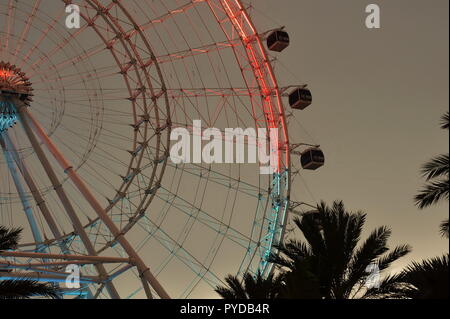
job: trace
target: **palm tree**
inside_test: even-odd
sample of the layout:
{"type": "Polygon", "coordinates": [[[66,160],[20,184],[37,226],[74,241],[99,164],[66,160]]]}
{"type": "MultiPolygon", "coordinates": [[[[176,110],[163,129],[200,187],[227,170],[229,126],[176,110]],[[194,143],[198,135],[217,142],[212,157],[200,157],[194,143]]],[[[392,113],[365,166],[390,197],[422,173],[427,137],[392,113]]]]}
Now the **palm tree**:
{"type": "Polygon", "coordinates": [[[20,234],[21,236],[22,229],[18,228],[10,229],[5,228],[7,227],[0,226],[0,251],[11,250],[15,249],[20,239],[20,234]]]}
{"type": "Polygon", "coordinates": [[[279,298],[284,299],[321,299],[322,297],[320,291],[320,283],[319,279],[313,271],[313,264],[311,258],[306,258],[302,259],[296,260],[284,269],[289,269],[289,270],[282,272],[282,278],[283,284],[280,291],[279,298]]]}
{"type": "Polygon", "coordinates": [[[449,254],[443,256],[425,260],[419,263],[415,261],[399,274],[386,278],[381,284],[378,290],[371,289],[366,292],[366,297],[371,297],[375,295],[379,298],[386,298],[431,299],[448,299],[449,295],[449,288],[448,284],[449,276],[449,254]]]}
{"type": "MultiPolygon", "coordinates": [[[[10,280],[0,281],[0,299],[24,299],[39,296],[53,298],[57,298],[59,293],[58,289],[49,284],[38,282],[24,278],[24,280],[10,280]]],[[[11,250],[15,249],[18,244],[22,230],[19,228],[8,229],[0,225],[0,251],[11,250]]],[[[0,273],[5,271],[0,269],[0,273]]]]}
{"type": "Polygon", "coordinates": [[[300,271],[307,271],[311,274],[310,278],[318,280],[320,298],[329,299],[343,299],[356,298],[366,290],[366,285],[372,274],[366,271],[371,265],[375,265],[380,273],[387,269],[391,264],[409,253],[411,249],[408,245],[402,245],[390,250],[387,243],[392,231],[386,227],[381,227],[373,231],[365,241],[358,246],[366,219],[366,215],[361,212],[353,213],[347,212],[342,201],[336,201],[330,208],[323,202],[318,205],[316,211],[305,214],[300,218],[295,218],[294,222],[305,238],[305,241],[291,240],[278,247],[280,254],[271,256],[271,261],[289,273],[294,274],[300,271]]]}
{"type": "Polygon", "coordinates": [[[229,275],[225,280],[227,286],[221,287],[216,287],[215,291],[224,299],[274,299],[278,297],[281,289],[281,277],[272,274],[265,278],[260,272],[255,276],[249,273],[244,275],[242,282],[237,276],[229,275]]]}
{"type": "Polygon", "coordinates": [[[0,299],[27,299],[33,297],[38,297],[58,298],[58,294],[56,289],[52,286],[48,284],[42,283],[37,282],[32,280],[9,280],[5,281],[0,281],[0,299]]]}
{"type": "Polygon", "coordinates": [[[413,262],[403,273],[400,279],[403,282],[409,285],[408,289],[406,291],[406,296],[415,299],[448,299],[449,295],[449,258],[448,254],[441,257],[437,257],[427,260],[422,261],[421,263],[413,262]]]}
{"type": "MultiPolygon", "coordinates": [[[[422,176],[426,179],[426,183],[422,190],[420,190],[418,195],[415,196],[415,203],[421,210],[445,200],[449,200],[449,154],[447,153],[435,157],[422,166],[422,176]]],[[[447,112],[442,118],[441,128],[449,130],[449,113],[447,112]]],[[[441,232],[444,236],[449,237],[448,219],[441,224],[441,232]]]]}

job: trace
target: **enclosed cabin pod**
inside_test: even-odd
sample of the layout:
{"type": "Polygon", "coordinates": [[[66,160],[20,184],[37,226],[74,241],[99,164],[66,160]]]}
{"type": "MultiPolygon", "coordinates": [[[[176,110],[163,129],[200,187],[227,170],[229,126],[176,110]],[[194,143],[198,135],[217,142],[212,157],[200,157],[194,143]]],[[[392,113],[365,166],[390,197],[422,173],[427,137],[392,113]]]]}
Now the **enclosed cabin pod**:
{"type": "Polygon", "coordinates": [[[267,38],[267,45],[270,51],[281,52],[289,46],[290,42],[289,34],[288,33],[284,31],[279,30],[271,33],[267,38]]]}
{"type": "Polygon", "coordinates": [[[310,170],[316,170],[321,167],[325,164],[325,158],[324,154],[322,150],[316,147],[315,147],[307,149],[305,152],[302,153],[301,158],[301,164],[303,168],[303,169],[310,170]]]}
{"type": "Polygon", "coordinates": [[[290,106],[294,109],[304,110],[305,109],[312,104],[312,94],[310,90],[306,88],[297,88],[289,94],[289,102],[290,106]]]}

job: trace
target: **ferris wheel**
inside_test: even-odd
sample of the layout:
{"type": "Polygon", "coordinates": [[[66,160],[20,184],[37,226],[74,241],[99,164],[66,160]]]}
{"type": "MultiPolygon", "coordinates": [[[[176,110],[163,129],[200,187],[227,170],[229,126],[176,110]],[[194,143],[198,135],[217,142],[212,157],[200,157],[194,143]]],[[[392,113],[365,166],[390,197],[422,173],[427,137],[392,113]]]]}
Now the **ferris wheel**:
{"type": "Polygon", "coordinates": [[[290,155],[300,155],[302,168],[315,170],[324,164],[323,154],[317,146],[290,142],[285,99],[293,110],[305,108],[311,104],[311,92],[304,86],[279,87],[269,54],[283,51],[289,45],[289,35],[281,28],[259,33],[245,5],[239,0],[82,0],[77,1],[29,0],[4,0],[0,5],[0,225],[24,228],[23,239],[16,251],[0,252],[0,280],[28,278],[60,284],[65,295],[84,298],[206,298],[228,273],[270,273],[272,267],[266,260],[283,238],[290,201],[292,165],[290,155]],[[172,133],[180,127],[192,133],[194,120],[200,120],[203,128],[216,128],[223,132],[228,128],[273,129],[277,136],[269,151],[277,157],[269,174],[261,174],[261,163],[176,163],[171,159],[172,133]],[[80,286],[68,288],[64,286],[69,265],[80,266],[80,286]],[[80,27],[67,28],[68,4],[79,7],[80,27]]]}

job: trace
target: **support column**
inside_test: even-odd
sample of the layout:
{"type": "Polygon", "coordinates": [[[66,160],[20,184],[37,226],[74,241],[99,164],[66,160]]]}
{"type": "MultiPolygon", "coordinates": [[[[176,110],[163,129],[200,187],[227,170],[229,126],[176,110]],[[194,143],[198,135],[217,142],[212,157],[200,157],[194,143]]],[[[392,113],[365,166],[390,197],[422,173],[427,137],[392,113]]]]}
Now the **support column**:
{"type": "Polygon", "coordinates": [[[10,138],[7,132],[4,132],[3,139],[0,139],[0,143],[2,147],[11,152],[13,158],[27,185],[33,197],[53,235],[58,242],[61,249],[63,253],[67,254],[69,251],[65,243],[61,242],[62,235],[56,223],[51,214],[45,201],[31,176],[30,172],[25,164],[21,159],[14,144],[10,138]]]}
{"type": "Polygon", "coordinates": [[[16,168],[14,161],[11,156],[6,147],[3,137],[3,132],[0,135],[0,144],[2,149],[10,172],[13,180],[21,201],[26,216],[31,229],[34,240],[37,243],[36,250],[41,252],[42,248],[43,239],[39,229],[36,222],[31,204],[30,204],[16,168]]]}
{"type": "Polygon", "coordinates": [[[162,299],[171,299],[168,294],[147,266],[115,224],[111,219],[84,182],[78,175],[71,164],[67,161],[54,144],[37,121],[29,112],[25,105],[21,104],[18,107],[20,116],[24,125],[28,126],[32,126],[41,140],[47,147],[50,152],[68,176],[97,214],[100,219],[105,225],[123,248],[130,258],[134,260],[135,264],[139,271],[140,275],[144,277],[162,299]]]}
{"type": "MultiPolygon", "coordinates": [[[[69,254],[69,250],[65,242],[61,241],[63,237],[53,217],[50,212],[46,203],[38,188],[33,179],[27,167],[23,161],[18,154],[17,149],[13,142],[10,138],[8,133],[4,132],[2,137],[0,140],[1,147],[5,149],[12,154],[12,156],[28,187],[47,224],[49,227],[52,234],[57,241],[60,248],[63,254],[69,254]]],[[[90,289],[83,283],[84,288],[89,296],[92,296],[90,289]]]]}
{"type": "MultiPolygon", "coordinates": [[[[60,182],[45,154],[34,133],[30,126],[26,117],[27,112],[25,104],[18,102],[20,103],[15,105],[19,112],[20,121],[31,144],[34,150],[49,178],[67,214],[73,225],[76,232],[80,237],[89,255],[96,256],[97,254],[86,232],[60,182]]],[[[95,265],[96,268],[101,278],[105,281],[105,285],[112,299],[119,299],[120,297],[113,284],[109,280],[107,272],[102,263],[100,263],[95,265]]]]}

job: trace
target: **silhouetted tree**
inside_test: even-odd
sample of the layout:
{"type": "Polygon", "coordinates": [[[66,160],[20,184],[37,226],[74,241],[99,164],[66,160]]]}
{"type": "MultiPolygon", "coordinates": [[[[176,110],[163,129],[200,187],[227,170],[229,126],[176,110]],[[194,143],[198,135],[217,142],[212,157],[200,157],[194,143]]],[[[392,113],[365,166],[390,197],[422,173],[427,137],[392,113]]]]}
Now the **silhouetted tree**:
{"type": "MultiPolygon", "coordinates": [[[[430,206],[449,199],[449,154],[447,153],[435,157],[422,166],[422,173],[427,182],[423,188],[415,198],[415,203],[420,209],[424,209],[430,206]]],[[[449,130],[449,113],[447,112],[442,118],[441,128],[449,130]]],[[[441,233],[448,238],[449,233],[448,220],[441,223],[441,233]]]]}
{"type": "MultiPolygon", "coordinates": [[[[315,211],[305,214],[301,218],[297,218],[293,221],[305,238],[305,241],[289,240],[279,247],[280,254],[271,256],[271,261],[289,273],[294,275],[303,272],[309,273],[312,281],[317,281],[320,298],[331,299],[342,299],[355,298],[363,294],[367,283],[374,274],[367,269],[376,269],[381,274],[394,262],[410,252],[410,247],[406,244],[390,250],[387,243],[392,231],[386,227],[381,227],[373,231],[365,241],[358,246],[366,219],[366,214],[359,212],[355,213],[347,212],[342,202],[336,200],[330,208],[324,202],[320,203],[315,211]]],[[[286,277],[286,286],[293,285],[289,282],[290,278],[286,277]]],[[[314,287],[310,281],[310,287],[314,287]]]]}
{"type": "Polygon", "coordinates": [[[322,297],[320,291],[320,282],[318,277],[314,273],[312,268],[313,264],[309,258],[304,258],[292,262],[287,271],[283,271],[282,279],[283,283],[280,291],[279,298],[284,299],[321,299],[322,297]]]}
{"type": "Polygon", "coordinates": [[[410,265],[401,273],[387,278],[382,282],[379,289],[371,289],[366,292],[365,296],[369,298],[375,296],[379,298],[428,299],[448,299],[449,295],[449,287],[448,283],[449,277],[449,254],[443,256],[425,260],[419,263],[415,261],[410,265]]]}
{"type": "Polygon", "coordinates": [[[446,255],[441,257],[437,257],[419,262],[421,263],[414,262],[409,266],[405,270],[399,280],[408,284],[408,289],[406,289],[406,296],[415,299],[448,299],[449,295],[449,256],[446,255]]]}
{"type": "Polygon", "coordinates": [[[281,285],[281,277],[272,274],[265,278],[260,272],[255,276],[249,273],[244,275],[243,280],[240,280],[239,277],[230,275],[225,280],[227,286],[222,287],[218,287],[214,290],[223,298],[226,299],[274,299],[279,296],[281,285]]]}
{"type": "MultiPolygon", "coordinates": [[[[41,297],[58,298],[58,289],[49,284],[38,282],[24,278],[24,280],[10,280],[0,281],[0,299],[24,299],[39,296],[41,297]]],[[[16,248],[19,241],[22,229],[18,228],[10,229],[0,226],[0,251],[12,250],[16,248]]],[[[2,272],[1,268],[0,272],[2,272]]]]}

